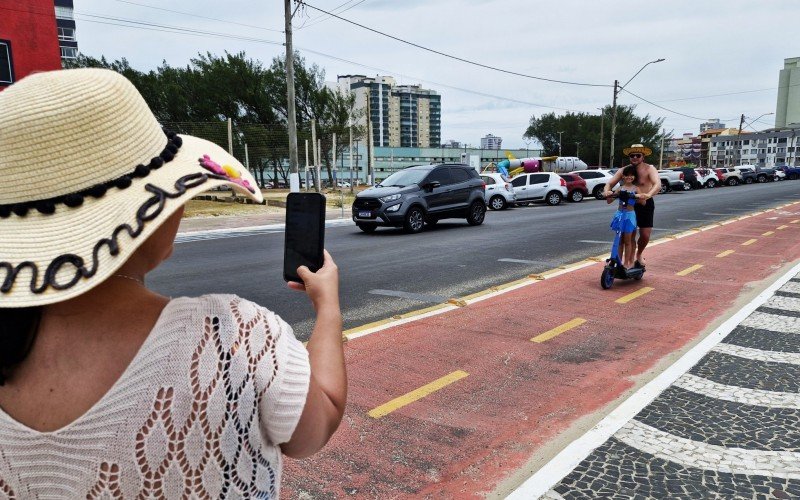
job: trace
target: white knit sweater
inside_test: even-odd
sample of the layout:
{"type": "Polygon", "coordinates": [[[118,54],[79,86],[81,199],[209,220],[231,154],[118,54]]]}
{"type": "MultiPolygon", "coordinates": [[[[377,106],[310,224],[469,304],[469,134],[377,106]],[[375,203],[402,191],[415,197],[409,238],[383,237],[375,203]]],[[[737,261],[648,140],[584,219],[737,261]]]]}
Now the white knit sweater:
{"type": "Polygon", "coordinates": [[[70,424],[54,432],[37,432],[15,421],[0,409],[0,498],[278,498],[282,463],[279,444],[289,441],[303,409],[311,376],[307,353],[288,325],[270,311],[233,295],[211,295],[202,297],[173,299],[165,308],[148,338],[118,381],[90,410],[70,424]]]}

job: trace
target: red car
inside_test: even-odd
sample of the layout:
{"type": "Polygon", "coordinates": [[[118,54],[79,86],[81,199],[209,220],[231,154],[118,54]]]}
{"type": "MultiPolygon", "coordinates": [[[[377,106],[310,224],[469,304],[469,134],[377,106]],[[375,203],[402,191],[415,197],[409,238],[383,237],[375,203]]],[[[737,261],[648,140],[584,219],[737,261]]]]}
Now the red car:
{"type": "Polygon", "coordinates": [[[567,195],[567,199],[572,202],[579,202],[583,200],[583,198],[589,195],[586,181],[577,174],[565,173],[567,174],[559,174],[561,178],[565,180],[568,193],[567,195]]]}

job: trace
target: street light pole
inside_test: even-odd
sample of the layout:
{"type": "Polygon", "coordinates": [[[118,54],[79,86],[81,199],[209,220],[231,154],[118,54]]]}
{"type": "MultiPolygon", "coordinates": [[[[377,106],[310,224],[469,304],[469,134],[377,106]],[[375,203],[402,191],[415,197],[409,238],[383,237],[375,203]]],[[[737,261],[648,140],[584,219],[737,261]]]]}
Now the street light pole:
{"type": "Polygon", "coordinates": [[[598,162],[598,166],[602,166],[602,158],[603,140],[604,118],[604,108],[598,108],[601,112],[601,121],[600,134],[599,145],[598,162]]]}
{"type": "Polygon", "coordinates": [[[558,131],[559,137],[559,142],[558,147],[559,145],[559,158],[562,154],[562,134],[565,132],[561,131],[558,131]]]}
{"type": "Polygon", "coordinates": [[[579,158],[579,148],[580,142],[578,141],[575,142],[576,146],[576,157],[579,158]]]}
{"type": "Polygon", "coordinates": [[[300,188],[299,184],[297,138],[295,102],[294,69],[294,64],[292,38],[292,18],[294,14],[291,7],[292,0],[284,0],[285,16],[286,59],[285,64],[286,68],[287,88],[287,128],[289,140],[290,191],[295,192],[299,192],[300,188]]]}
{"type": "Polygon", "coordinates": [[[614,162],[615,152],[614,147],[616,128],[617,100],[618,93],[622,90],[640,73],[650,64],[661,62],[665,60],[664,58],[659,58],[659,59],[651,61],[642,66],[625,84],[620,87],[618,80],[614,80],[614,85],[612,105],[612,117],[610,144],[610,158],[609,167],[614,168],[614,162]]]}

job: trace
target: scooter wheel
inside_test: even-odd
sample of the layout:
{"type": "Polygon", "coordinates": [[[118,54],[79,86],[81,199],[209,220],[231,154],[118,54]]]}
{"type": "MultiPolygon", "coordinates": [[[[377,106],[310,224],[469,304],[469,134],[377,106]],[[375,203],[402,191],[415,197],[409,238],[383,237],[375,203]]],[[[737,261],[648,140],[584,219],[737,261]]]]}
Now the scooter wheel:
{"type": "Polygon", "coordinates": [[[614,280],[614,269],[609,267],[605,267],[601,275],[600,284],[603,289],[608,289],[612,287],[614,280]]]}

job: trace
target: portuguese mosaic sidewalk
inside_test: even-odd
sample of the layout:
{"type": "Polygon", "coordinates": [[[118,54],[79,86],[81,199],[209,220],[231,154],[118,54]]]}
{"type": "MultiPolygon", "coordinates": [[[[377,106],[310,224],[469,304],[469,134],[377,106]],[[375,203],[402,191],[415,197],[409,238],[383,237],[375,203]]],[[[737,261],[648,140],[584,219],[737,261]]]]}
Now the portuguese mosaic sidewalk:
{"type": "Polygon", "coordinates": [[[796,274],[759,307],[742,321],[698,362],[561,480],[543,496],[548,499],[609,498],[800,498],[800,274],[796,274]]]}

